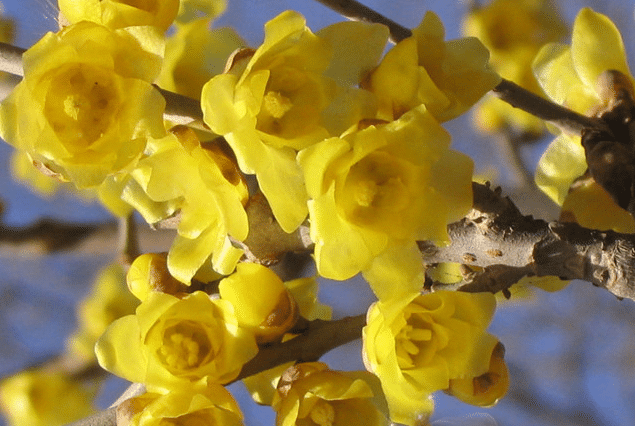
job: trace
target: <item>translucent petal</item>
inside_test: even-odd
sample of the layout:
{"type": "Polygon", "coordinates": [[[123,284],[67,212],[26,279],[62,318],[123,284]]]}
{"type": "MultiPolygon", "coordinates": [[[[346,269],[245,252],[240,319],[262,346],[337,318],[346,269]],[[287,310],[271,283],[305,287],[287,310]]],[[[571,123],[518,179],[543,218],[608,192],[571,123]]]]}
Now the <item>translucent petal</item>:
{"type": "Polygon", "coordinates": [[[388,39],[389,32],[387,27],[383,25],[349,21],[338,23],[328,26],[317,32],[318,37],[328,42],[333,50],[333,57],[328,68],[325,73],[326,76],[332,78],[344,87],[357,86],[365,76],[369,72],[376,66],[383,52],[388,39]]]}
{"type": "Polygon", "coordinates": [[[535,175],[535,181],[538,187],[556,203],[562,205],[573,181],[584,174],[587,168],[586,160],[584,149],[577,138],[574,139],[564,135],[559,135],[548,147],[539,161],[535,175]]]}
{"type": "Polygon", "coordinates": [[[628,76],[631,76],[627,62],[623,42],[619,31],[610,19],[604,15],[595,12],[589,8],[584,8],[578,14],[574,23],[571,47],[571,53],[576,71],[586,86],[594,88],[600,74],[607,70],[617,70],[628,76]]]}

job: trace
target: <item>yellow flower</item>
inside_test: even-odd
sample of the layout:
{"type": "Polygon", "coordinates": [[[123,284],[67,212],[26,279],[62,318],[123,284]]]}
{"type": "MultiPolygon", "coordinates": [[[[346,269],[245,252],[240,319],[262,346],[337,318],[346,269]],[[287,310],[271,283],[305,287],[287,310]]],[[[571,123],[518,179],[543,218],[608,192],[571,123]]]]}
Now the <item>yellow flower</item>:
{"type": "Polygon", "coordinates": [[[498,340],[485,331],[492,317],[495,307],[495,297],[488,293],[475,294],[439,291],[387,304],[380,301],[369,308],[366,326],[363,331],[363,357],[367,369],[378,376],[387,399],[392,422],[413,426],[418,416],[424,417],[433,410],[433,402],[429,397],[431,393],[449,388],[451,379],[482,376],[489,370],[490,356],[498,340]]]}
{"type": "Polygon", "coordinates": [[[173,276],[187,285],[199,269],[210,262],[214,270],[223,275],[230,274],[234,269],[243,252],[232,245],[229,236],[241,241],[247,237],[248,229],[247,216],[243,207],[248,197],[247,186],[234,161],[215,143],[200,143],[193,130],[179,126],[173,129],[171,134],[160,140],[152,140],[154,152],[139,162],[131,174],[152,201],[170,203],[166,211],[147,210],[130,198],[125,199],[136,207],[149,223],[154,223],[166,217],[176,209],[181,209],[177,235],[168,253],[168,269],[173,276]]]}
{"type": "Polygon", "coordinates": [[[489,52],[476,38],[466,38],[444,42],[445,29],[438,16],[432,12],[427,12],[418,27],[413,30],[413,36],[403,40],[387,53],[379,66],[370,76],[364,86],[376,94],[379,100],[379,118],[390,121],[423,103],[438,121],[447,121],[465,112],[485,94],[500,82],[500,77],[488,67],[489,52]]]}
{"type": "Polygon", "coordinates": [[[60,373],[33,370],[22,372],[0,381],[0,405],[10,424],[24,426],[54,426],[63,425],[90,415],[94,411],[90,404],[95,395],[85,389],[77,382],[60,373]]]}
{"type": "Polygon", "coordinates": [[[221,299],[226,300],[232,304],[239,325],[247,329],[255,335],[258,343],[267,343],[281,338],[284,333],[294,326],[299,317],[298,307],[290,292],[286,289],[281,279],[270,269],[259,264],[251,263],[240,263],[233,274],[220,281],[219,288],[221,299]]]}
{"type": "MultiPolygon", "coordinates": [[[[633,79],[628,67],[621,35],[609,18],[584,7],[579,13],[574,23],[571,46],[552,43],[542,48],[534,61],[534,71],[540,84],[547,95],[556,102],[583,114],[594,115],[610,107],[611,98],[605,87],[605,79],[608,71],[617,71],[632,85],[633,79]]],[[[535,178],[536,184],[551,198],[557,203],[562,205],[574,180],[582,176],[588,168],[584,151],[579,138],[561,133],[549,146],[538,163],[535,178]]],[[[611,210],[619,210],[618,206],[611,200],[611,210]]],[[[616,223],[611,223],[609,227],[621,226],[616,223]]],[[[597,198],[594,203],[600,202],[601,198],[597,198]]]]}
{"type": "Polygon", "coordinates": [[[94,345],[110,324],[116,319],[134,312],[138,302],[127,289],[125,283],[125,274],[122,267],[117,263],[113,263],[100,271],[92,286],[91,291],[87,297],[79,303],[77,308],[78,324],[78,330],[69,337],[67,344],[71,351],[87,360],[94,361],[94,345]]]}
{"type": "MultiPolygon", "coordinates": [[[[338,27],[337,31],[327,31],[324,37],[315,36],[306,26],[304,18],[295,12],[287,11],[265,24],[265,40],[255,52],[244,51],[233,57],[230,72],[212,78],[203,88],[202,105],[205,121],[214,132],[224,136],[236,154],[240,167],[245,173],[256,174],[259,184],[283,230],[292,233],[306,217],[306,195],[301,172],[295,160],[296,151],[318,142],[331,135],[340,133],[361,118],[370,117],[374,114],[369,98],[350,88],[338,88],[337,81],[350,81],[358,78],[361,71],[370,68],[380,54],[387,35],[386,28],[380,25],[364,26],[368,38],[364,41],[372,47],[360,47],[369,55],[353,57],[364,62],[349,64],[341,71],[332,60],[335,42],[346,43],[348,35],[362,29],[357,22],[338,27]]],[[[337,52],[355,52],[360,37],[351,37],[346,51],[341,47],[337,52]]]]}
{"type": "MultiPolygon", "coordinates": [[[[546,43],[557,41],[566,34],[566,27],[551,0],[493,0],[485,6],[472,9],[463,21],[463,34],[477,37],[490,51],[490,64],[502,76],[537,94],[543,93],[531,70],[531,64],[538,50],[546,43]]],[[[487,131],[496,131],[511,126],[520,131],[540,134],[544,128],[542,120],[493,97],[487,97],[478,107],[474,115],[480,127],[487,131]]]]}
{"type": "Polygon", "coordinates": [[[179,7],[179,0],[58,0],[59,9],[63,16],[72,24],[82,21],[92,21],[113,29],[135,26],[153,26],[165,31],[172,23],[177,14],[179,7]]]}
{"type": "Polygon", "coordinates": [[[450,387],[445,391],[449,394],[466,403],[479,406],[491,407],[497,403],[499,399],[505,395],[509,386],[509,374],[504,359],[504,347],[499,341],[493,349],[490,359],[488,371],[483,374],[476,376],[470,376],[450,380],[450,387]]]}
{"type": "Polygon", "coordinates": [[[163,89],[176,92],[194,99],[200,99],[202,86],[214,76],[223,72],[228,57],[237,49],[246,45],[238,34],[231,28],[210,29],[211,18],[200,18],[177,27],[175,32],[166,42],[166,52],[161,73],[157,82],[163,89]],[[198,52],[197,56],[192,54],[193,51],[198,52]]]}
{"type": "Polygon", "coordinates": [[[159,72],[161,57],[156,45],[156,34],[141,29],[112,31],[102,26],[88,22],[82,22],[55,33],[49,33],[23,55],[25,77],[0,106],[0,134],[5,141],[28,154],[39,166],[64,179],[71,179],[79,188],[99,185],[107,176],[127,167],[143,153],[148,136],[160,137],[164,132],[162,114],[165,104],[163,99],[150,83],[159,72]],[[143,50],[149,47],[156,50],[143,50]]]}
{"type": "MultiPolygon", "coordinates": [[[[471,177],[472,173],[472,162],[467,156],[448,149],[451,138],[423,106],[419,106],[392,122],[369,127],[347,134],[340,138],[332,138],[306,149],[299,154],[299,161],[304,171],[309,196],[310,234],[315,244],[315,257],[319,274],[328,278],[345,280],[362,271],[385,269],[390,262],[394,262],[391,272],[417,275],[424,271],[415,241],[429,239],[441,242],[448,241],[447,224],[464,216],[472,205],[471,177]],[[374,265],[380,255],[386,258],[374,265]]],[[[380,299],[386,296],[381,288],[373,288],[380,299]]],[[[411,290],[418,292],[418,287],[411,290]]]]}
{"type": "Polygon", "coordinates": [[[242,414],[232,395],[222,386],[214,383],[210,383],[205,386],[198,386],[183,392],[170,392],[166,394],[148,393],[126,400],[117,407],[117,426],[185,426],[197,424],[206,425],[243,426],[242,414]]]}
{"type": "Polygon", "coordinates": [[[306,425],[329,426],[333,425],[362,426],[376,426],[389,424],[381,408],[383,408],[381,391],[376,378],[365,372],[331,371],[326,364],[317,362],[299,364],[291,367],[285,372],[280,380],[272,405],[277,414],[276,426],[302,426],[306,425]]]}
{"type": "Polygon", "coordinates": [[[174,390],[190,386],[198,382],[228,383],[238,375],[243,365],[257,353],[257,347],[253,335],[238,327],[231,304],[222,300],[211,300],[207,294],[199,291],[180,299],[174,296],[158,292],[151,293],[138,307],[135,314],[121,318],[112,323],[96,345],[97,358],[103,368],[130,381],[144,383],[149,391],[174,390]]]}

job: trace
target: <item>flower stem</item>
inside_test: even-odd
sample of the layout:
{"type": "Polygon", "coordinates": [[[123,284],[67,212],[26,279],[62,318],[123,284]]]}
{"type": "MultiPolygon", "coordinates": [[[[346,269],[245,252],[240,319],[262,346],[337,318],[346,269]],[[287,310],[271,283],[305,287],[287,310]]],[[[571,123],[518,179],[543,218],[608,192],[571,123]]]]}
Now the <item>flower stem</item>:
{"type": "Polygon", "coordinates": [[[0,42],[0,70],[14,75],[22,77],[23,76],[22,55],[25,51],[25,49],[8,44],[0,42]]]}

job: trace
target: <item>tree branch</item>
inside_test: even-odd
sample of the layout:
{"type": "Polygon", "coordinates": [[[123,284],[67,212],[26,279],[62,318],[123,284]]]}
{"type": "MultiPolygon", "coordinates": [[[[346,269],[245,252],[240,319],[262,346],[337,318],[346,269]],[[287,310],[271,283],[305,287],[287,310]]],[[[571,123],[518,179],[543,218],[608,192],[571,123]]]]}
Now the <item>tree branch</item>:
{"type": "Polygon", "coordinates": [[[20,246],[22,251],[26,245],[29,254],[42,253],[47,253],[71,249],[81,242],[85,240],[103,227],[112,226],[111,224],[102,225],[90,224],[69,224],[60,222],[45,218],[32,225],[25,227],[13,227],[0,225],[0,252],[10,248],[20,246]]]}
{"type": "Polygon", "coordinates": [[[352,20],[383,24],[388,27],[390,34],[390,39],[394,44],[411,36],[412,32],[408,29],[379,13],[354,0],[316,0],[334,11],[347,18],[352,20]]]}
{"type": "Polygon", "coordinates": [[[574,135],[580,136],[583,130],[588,129],[609,130],[604,122],[596,118],[588,117],[554,103],[525,89],[506,79],[502,79],[501,83],[492,90],[492,94],[501,100],[509,104],[514,108],[518,108],[554,125],[564,132],[574,135]]]}
{"type": "Polygon", "coordinates": [[[606,289],[617,297],[635,300],[635,235],[587,229],[573,223],[549,222],[522,215],[508,197],[500,197],[500,191],[492,191],[488,186],[473,183],[475,204],[471,212],[462,220],[449,225],[448,230],[453,243],[444,247],[437,247],[429,242],[418,242],[425,264],[452,262],[483,267],[483,271],[475,274],[456,287],[460,290],[473,292],[486,291],[495,292],[506,290],[524,276],[556,276],[566,280],[580,279],[606,289]]]}
{"type": "Polygon", "coordinates": [[[261,347],[256,357],[244,365],[236,381],[291,361],[304,362],[318,361],[322,355],[335,348],[360,338],[362,329],[366,323],[366,314],[331,321],[317,320],[310,321],[308,327],[301,335],[282,343],[261,347]]]}

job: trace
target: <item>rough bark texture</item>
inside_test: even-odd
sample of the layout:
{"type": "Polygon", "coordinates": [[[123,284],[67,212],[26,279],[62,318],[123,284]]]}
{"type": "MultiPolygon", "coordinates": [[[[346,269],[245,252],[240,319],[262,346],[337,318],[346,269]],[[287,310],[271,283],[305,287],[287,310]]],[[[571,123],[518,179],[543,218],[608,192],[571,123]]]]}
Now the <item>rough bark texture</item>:
{"type": "Polygon", "coordinates": [[[581,279],[608,290],[617,297],[635,299],[635,235],[585,229],[574,223],[548,222],[523,215],[508,198],[500,196],[500,191],[495,191],[484,185],[474,184],[475,203],[473,209],[464,219],[449,226],[452,243],[445,247],[437,247],[428,242],[419,242],[424,262],[428,264],[452,262],[482,267],[482,271],[472,275],[456,289],[464,291],[503,291],[525,276],[556,276],[566,280],[581,279]]]}

